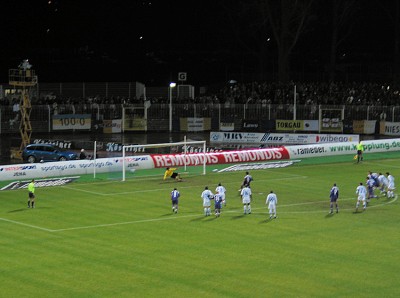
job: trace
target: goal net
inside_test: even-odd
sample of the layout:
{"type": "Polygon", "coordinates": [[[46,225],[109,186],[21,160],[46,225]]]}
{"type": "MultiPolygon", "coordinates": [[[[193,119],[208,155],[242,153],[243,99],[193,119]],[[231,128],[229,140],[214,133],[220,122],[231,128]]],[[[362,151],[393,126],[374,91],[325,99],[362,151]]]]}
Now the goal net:
{"type": "Polygon", "coordinates": [[[127,145],[123,146],[122,159],[122,181],[131,178],[147,176],[148,177],[153,176],[159,179],[163,179],[164,174],[167,167],[172,168],[176,168],[176,172],[180,174],[183,179],[188,176],[193,175],[206,175],[206,141],[183,141],[183,142],[136,145],[127,145]],[[146,159],[146,165],[143,169],[143,160],[141,160],[141,156],[146,159]]]}

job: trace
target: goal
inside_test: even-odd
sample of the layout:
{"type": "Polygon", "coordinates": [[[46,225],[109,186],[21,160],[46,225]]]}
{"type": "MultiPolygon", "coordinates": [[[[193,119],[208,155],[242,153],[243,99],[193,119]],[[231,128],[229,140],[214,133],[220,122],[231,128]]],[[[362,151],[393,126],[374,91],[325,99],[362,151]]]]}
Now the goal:
{"type": "MultiPolygon", "coordinates": [[[[165,155],[169,157],[178,157],[182,164],[169,166],[174,168],[178,167],[183,168],[185,174],[206,174],[206,165],[207,161],[206,156],[206,141],[181,141],[183,142],[136,145],[127,145],[123,146],[122,167],[122,181],[125,181],[129,175],[129,177],[138,175],[136,169],[128,166],[128,159],[133,156],[156,155],[160,156],[165,155]]],[[[148,171],[152,170],[154,174],[154,167],[157,171],[158,176],[165,174],[163,170],[161,174],[160,167],[164,170],[167,166],[154,165],[148,171]]]]}

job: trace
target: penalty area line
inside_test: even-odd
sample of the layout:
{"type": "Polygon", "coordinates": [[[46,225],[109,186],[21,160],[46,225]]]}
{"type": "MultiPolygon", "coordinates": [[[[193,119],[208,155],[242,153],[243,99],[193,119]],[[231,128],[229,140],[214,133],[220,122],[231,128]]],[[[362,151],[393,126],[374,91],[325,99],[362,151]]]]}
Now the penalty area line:
{"type": "MultiPolygon", "coordinates": [[[[165,218],[159,218],[147,219],[131,221],[115,223],[94,225],[78,227],[68,228],[53,230],[48,230],[51,232],[58,232],[78,230],[98,228],[105,227],[109,227],[123,225],[151,222],[170,220],[183,219],[181,218],[198,217],[202,215],[198,214],[192,214],[190,215],[180,215],[175,217],[165,218]]],[[[283,211],[278,214],[296,214],[309,213],[307,214],[314,213],[325,213],[325,210],[320,210],[316,211],[283,211]]],[[[381,206],[390,204],[396,201],[398,197],[397,196],[393,200],[377,205],[371,206],[367,209],[381,206]]],[[[289,204],[283,206],[291,206],[309,204],[318,203],[320,202],[306,202],[308,203],[289,204]]],[[[241,208],[236,210],[228,210],[223,213],[242,213],[241,208]]],[[[253,208],[253,210],[257,210],[261,209],[264,210],[265,208],[258,207],[260,208],[253,208]]],[[[343,210],[353,210],[353,208],[348,208],[346,209],[340,209],[343,210]]],[[[353,198],[349,199],[342,199],[345,200],[353,200],[353,198]]],[[[267,211],[262,214],[266,214],[269,212],[267,211]]]]}
{"type": "MultiPolygon", "coordinates": [[[[312,211],[283,211],[278,213],[289,214],[301,214],[320,213],[326,213],[326,210],[316,210],[312,211]]],[[[378,204],[370,206],[367,207],[367,210],[373,208],[375,208],[391,204],[395,202],[398,198],[397,194],[392,200],[378,204]]],[[[339,210],[343,211],[343,210],[347,211],[356,209],[354,208],[344,208],[344,209],[339,207],[339,210]]],[[[343,199],[346,200],[355,200],[353,199],[343,199]]]]}
{"type": "Polygon", "coordinates": [[[168,220],[173,220],[183,218],[193,217],[197,217],[200,215],[198,214],[192,214],[190,215],[184,215],[182,216],[180,215],[176,217],[164,218],[159,218],[147,219],[131,221],[115,223],[106,224],[102,224],[86,226],[69,228],[59,229],[55,230],[51,230],[51,232],[57,232],[68,231],[77,230],[88,229],[105,227],[109,227],[121,225],[126,225],[139,223],[152,222],[168,220]]]}
{"type": "MultiPolygon", "coordinates": [[[[99,228],[133,224],[151,222],[180,219],[184,218],[197,217],[201,216],[201,214],[197,214],[184,215],[180,215],[172,217],[166,218],[155,218],[138,220],[105,224],[101,224],[84,226],[67,228],[57,229],[49,229],[37,226],[16,221],[4,218],[0,218],[1,221],[3,221],[44,231],[52,233],[58,232],[79,230],[99,228]]],[[[278,211],[279,214],[301,214],[322,213],[326,213],[326,210],[312,210],[310,211],[278,211]]],[[[368,209],[379,207],[387,205],[394,203],[398,198],[397,194],[393,200],[368,207],[368,209]]],[[[280,206],[283,207],[310,204],[321,203],[319,202],[304,202],[306,203],[289,204],[280,206]]],[[[240,213],[242,212],[240,208],[236,210],[227,210],[222,213],[240,213]]],[[[264,207],[260,207],[258,208],[251,208],[254,210],[264,210],[264,207]]],[[[353,210],[353,208],[340,209],[343,210],[353,210]]],[[[353,200],[353,198],[349,199],[341,199],[344,200],[353,200]]],[[[268,214],[268,211],[262,213],[264,214],[268,214]]]]}
{"type": "Polygon", "coordinates": [[[20,222],[4,218],[0,218],[1,221],[3,221],[15,224],[32,228],[48,232],[54,232],[55,230],[45,228],[33,225],[20,222]]]}
{"type": "Polygon", "coordinates": [[[100,196],[102,195],[106,195],[108,194],[97,193],[99,192],[94,192],[78,188],[71,187],[67,186],[61,186],[62,188],[66,188],[72,190],[80,192],[83,192],[92,194],[100,196]]]}

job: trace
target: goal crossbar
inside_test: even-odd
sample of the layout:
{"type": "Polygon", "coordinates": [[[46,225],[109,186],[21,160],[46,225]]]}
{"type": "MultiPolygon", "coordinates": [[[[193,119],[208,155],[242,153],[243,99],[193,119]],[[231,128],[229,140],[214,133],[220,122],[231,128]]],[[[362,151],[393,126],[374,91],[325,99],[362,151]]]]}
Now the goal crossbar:
{"type": "MultiPolygon", "coordinates": [[[[141,144],[135,145],[124,145],[122,149],[123,154],[122,159],[122,170],[123,174],[122,181],[125,181],[126,178],[125,173],[125,166],[126,148],[153,148],[168,147],[179,146],[184,145],[184,152],[181,154],[187,154],[187,145],[202,145],[203,149],[203,153],[205,156],[206,152],[206,141],[181,141],[183,142],[163,143],[150,144],[140,145],[141,144]]],[[[203,175],[207,174],[206,173],[206,158],[204,158],[203,161],[203,175]]],[[[185,171],[186,169],[186,163],[185,165],[185,171]]]]}

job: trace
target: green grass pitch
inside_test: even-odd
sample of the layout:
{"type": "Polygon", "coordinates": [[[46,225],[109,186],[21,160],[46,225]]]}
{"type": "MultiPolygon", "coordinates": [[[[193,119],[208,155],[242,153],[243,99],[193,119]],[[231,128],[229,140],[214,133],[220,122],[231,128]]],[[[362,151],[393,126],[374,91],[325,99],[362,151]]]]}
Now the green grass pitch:
{"type": "Polygon", "coordinates": [[[148,173],[137,171],[126,181],[99,179],[92,181],[86,178],[62,187],[36,188],[37,208],[27,209],[27,190],[0,191],[0,273],[1,297],[398,297],[400,286],[398,275],[400,268],[400,206],[398,200],[381,197],[371,201],[366,212],[354,213],[356,200],[355,189],[359,182],[364,182],[368,171],[389,172],[400,178],[399,154],[366,155],[364,163],[356,164],[351,156],[304,160],[286,168],[250,170],[254,180],[253,185],[252,215],[244,215],[238,190],[245,172],[216,172],[210,167],[206,176],[183,174],[184,182],[162,181],[163,169],[148,173]],[[213,191],[220,181],[227,189],[227,204],[219,218],[204,216],[200,195],[206,185],[213,191]],[[329,192],[334,182],[340,187],[339,214],[329,215],[329,192]],[[269,221],[265,198],[271,189],[278,195],[277,219],[269,221]],[[179,214],[172,214],[169,194],[175,186],[181,193],[179,214]]]}

